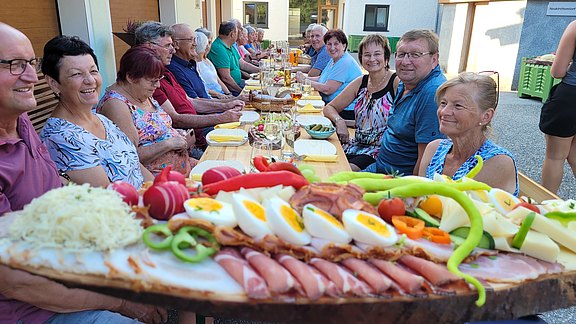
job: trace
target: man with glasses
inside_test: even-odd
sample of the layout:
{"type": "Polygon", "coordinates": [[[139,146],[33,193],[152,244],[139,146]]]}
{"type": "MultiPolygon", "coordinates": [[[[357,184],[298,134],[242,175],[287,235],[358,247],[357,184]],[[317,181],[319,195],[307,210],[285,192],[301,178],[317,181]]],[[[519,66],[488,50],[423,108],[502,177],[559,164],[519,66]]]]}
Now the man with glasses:
{"type": "MultiPolygon", "coordinates": [[[[217,124],[238,121],[241,116],[240,110],[244,107],[244,102],[240,100],[235,100],[224,102],[189,97],[170,70],[165,69],[164,76],[160,81],[160,86],[155,91],[153,97],[171,117],[175,128],[189,129],[194,127],[196,138],[196,146],[192,155],[196,159],[200,158],[206,146],[206,139],[201,128],[209,128],[217,124]]],[[[170,65],[175,51],[172,36],[174,32],[169,26],[156,22],[146,22],[135,30],[136,45],[150,46],[159,55],[165,66],[170,65]]]]}
{"type": "Polygon", "coordinates": [[[395,57],[396,73],[401,81],[398,88],[398,93],[395,99],[387,122],[388,127],[382,138],[379,154],[375,163],[367,167],[364,171],[393,174],[398,173],[406,175],[418,174],[420,161],[427,144],[433,140],[444,137],[439,131],[439,125],[435,95],[437,89],[446,79],[439,68],[438,36],[430,30],[413,30],[404,34],[398,42],[395,57]]]}
{"type": "MultiPolygon", "coordinates": [[[[35,108],[34,85],[38,81],[39,61],[36,57],[30,41],[24,34],[10,26],[0,22],[0,112],[0,217],[11,217],[3,214],[12,211],[20,210],[33,199],[52,189],[62,186],[62,182],[46,148],[37,135],[27,113],[35,108]]],[[[70,289],[59,283],[22,271],[12,269],[6,266],[0,266],[0,323],[138,323],[131,318],[139,318],[142,322],[159,323],[168,319],[166,310],[159,307],[140,304],[80,289],[70,289]]],[[[6,228],[0,227],[0,232],[5,232],[6,228]]]]}

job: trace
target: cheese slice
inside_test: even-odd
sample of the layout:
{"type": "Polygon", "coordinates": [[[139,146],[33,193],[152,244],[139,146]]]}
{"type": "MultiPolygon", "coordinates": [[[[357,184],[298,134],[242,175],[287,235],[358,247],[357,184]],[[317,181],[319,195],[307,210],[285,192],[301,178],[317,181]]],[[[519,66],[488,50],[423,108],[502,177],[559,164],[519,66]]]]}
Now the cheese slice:
{"type": "Polygon", "coordinates": [[[210,135],[209,136],[209,140],[216,142],[239,142],[245,139],[244,138],[243,136],[235,135],[220,135],[212,134],[210,135]]]}
{"type": "Polygon", "coordinates": [[[550,262],[556,262],[557,259],[560,252],[560,248],[555,242],[551,240],[549,236],[535,231],[530,230],[520,248],[520,251],[524,252],[525,254],[538,259],[550,262]]]}
{"type": "Polygon", "coordinates": [[[306,161],[325,162],[337,162],[338,160],[338,156],[336,155],[306,155],[304,159],[306,161]]]}

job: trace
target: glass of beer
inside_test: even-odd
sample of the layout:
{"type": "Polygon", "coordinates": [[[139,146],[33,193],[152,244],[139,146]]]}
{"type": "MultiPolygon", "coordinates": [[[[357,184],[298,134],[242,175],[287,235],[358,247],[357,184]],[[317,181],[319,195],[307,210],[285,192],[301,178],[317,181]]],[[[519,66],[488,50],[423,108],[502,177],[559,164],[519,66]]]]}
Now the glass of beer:
{"type": "Polygon", "coordinates": [[[291,85],[292,64],[292,63],[287,62],[283,64],[284,85],[286,87],[290,87],[291,85]]]}

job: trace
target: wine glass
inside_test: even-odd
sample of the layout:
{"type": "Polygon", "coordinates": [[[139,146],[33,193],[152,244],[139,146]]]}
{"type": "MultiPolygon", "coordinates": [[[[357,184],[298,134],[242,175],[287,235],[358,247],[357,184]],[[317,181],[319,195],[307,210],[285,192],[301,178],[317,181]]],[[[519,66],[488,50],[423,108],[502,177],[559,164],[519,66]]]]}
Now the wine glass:
{"type": "Polygon", "coordinates": [[[311,80],[307,78],[306,77],[303,81],[302,86],[302,94],[305,100],[312,92],[311,80]]]}

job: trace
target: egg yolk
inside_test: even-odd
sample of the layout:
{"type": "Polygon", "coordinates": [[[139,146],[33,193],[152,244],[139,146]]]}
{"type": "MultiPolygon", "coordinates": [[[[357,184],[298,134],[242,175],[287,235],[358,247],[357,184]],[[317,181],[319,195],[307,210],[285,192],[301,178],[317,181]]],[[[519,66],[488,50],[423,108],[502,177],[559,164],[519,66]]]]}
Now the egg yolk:
{"type": "Polygon", "coordinates": [[[508,194],[501,192],[495,192],[494,197],[504,210],[509,211],[515,206],[515,204],[511,197],[508,196],[508,194]]]}
{"type": "Polygon", "coordinates": [[[254,216],[260,220],[264,222],[266,222],[265,210],[264,209],[261,205],[255,202],[248,200],[244,200],[243,203],[244,207],[254,216]]]}
{"type": "Polygon", "coordinates": [[[203,211],[212,212],[216,212],[220,211],[223,207],[221,203],[214,199],[210,198],[196,198],[188,200],[188,205],[196,210],[203,211]]]}
{"type": "Polygon", "coordinates": [[[290,206],[286,205],[282,205],[280,208],[280,213],[282,216],[292,228],[298,232],[302,232],[304,230],[304,226],[302,221],[297,213],[290,206]]]}
{"type": "Polygon", "coordinates": [[[344,229],[343,225],[339,222],[330,214],[320,209],[309,208],[314,212],[314,213],[322,217],[328,221],[335,226],[341,229],[344,229]]]}
{"type": "Polygon", "coordinates": [[[356,218],[358,222],[362,224],[373,231],[381,235],[386,237],[390,237],[391,234],[386,225],[376,221],[373,217],[365,214],[358,214],[356,218]]]}

